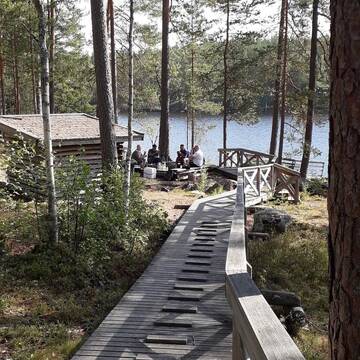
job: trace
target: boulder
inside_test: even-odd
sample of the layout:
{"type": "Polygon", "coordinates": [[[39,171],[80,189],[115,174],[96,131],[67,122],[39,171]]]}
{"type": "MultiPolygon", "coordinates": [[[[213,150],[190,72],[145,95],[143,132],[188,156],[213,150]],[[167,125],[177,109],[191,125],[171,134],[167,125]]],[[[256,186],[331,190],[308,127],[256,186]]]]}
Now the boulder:
{"type": "Polygon", "coordinates": [[[207,187],[206,185],[205,193],[213,193],[217,191],[218,190],[222,189],[222,185],[218,184],[220,183],[215,182],[211,182],[207,187]]]}
{"type": "Polygon", "coordinates": [[[237,188],[237,182],[235,180],[229,179],[225,179],[222,185],[225,192],[226,191],[231,191],[237,188]]]}
{"type": "Polygon", "coordinates": [[[192,191],[197,190],[197,184],[191,183],[186,183],[186,185],[181,188],[187,191],[192,191]]]}
{"type": "Polygon", "coordinates": [[[268,208],[258,211],[254,215],[253,232],[264,232],[271,233],[275,231],[281,233],[285,232],[288,226],[292,221],[291,216],[284,212],[275,209],[268,208]]]}

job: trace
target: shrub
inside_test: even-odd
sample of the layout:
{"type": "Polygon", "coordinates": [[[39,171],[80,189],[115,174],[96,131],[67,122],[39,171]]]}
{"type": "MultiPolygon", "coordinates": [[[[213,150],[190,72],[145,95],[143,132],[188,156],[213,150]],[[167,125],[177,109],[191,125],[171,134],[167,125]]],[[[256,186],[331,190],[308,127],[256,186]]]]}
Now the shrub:
{"type": "Polygon", "coordinates": [[[200,177],[197,185],[197,189],[201,192],[205,192],[208,182],[208,175],[206,167],[205,169],[204,167],[201,171],[200,177]]]}
{"type": "Polygon", "coordinates": [[[90,283],[99,283],[104,281],[109,275],[114,255],[118,253],[119,260],[141,258],[145,260],[157,246],[161,237],[168,229],[166,214],[159,208],[144,201],[142,197],[142,180],[134,175],[131,183],[128,215],[125,208],[124,175],[123,170],[115,170],[102,175],[100,179],[93,179],[89,165],[70,157],[56,172],[56,180],[58,195],[59,245],[48,248],[44,223],[46,216],[46,207],[42,204],[31,202],[26,203],[21,200],[11,200],[7,205],[9,214],[0,217],[0,245],[7,240],[29,241],[35,247],[33,251],[22,258],[21,264],[17,263],[19,274],[25,278],[42,281],[53,280],[55,275],[58,287],[72,288],[86,286],[90,283]]]}
{"type": "Polygon", "coordinates": [[[314,195],[326,197],[327,195],[328,187],[327,180],[322,178],[311,178],[313,179],[308,179],[305,184],[305,191],[311,195],[314,195]]]}

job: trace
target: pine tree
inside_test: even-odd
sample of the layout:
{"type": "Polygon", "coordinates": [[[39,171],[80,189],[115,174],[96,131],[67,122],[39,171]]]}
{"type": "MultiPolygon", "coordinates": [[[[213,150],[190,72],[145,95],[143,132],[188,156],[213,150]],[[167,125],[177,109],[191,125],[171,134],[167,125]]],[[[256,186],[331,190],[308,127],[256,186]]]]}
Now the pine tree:
{"type": "Polygon", "coordinates": [[[169,0],[163,0],[162,23],[162,50],[161,73],[161,116],[160,123],[159,146],[160,155],[162,159],[167,160],[169,159],[169,33],[170,11],[170,4],[169,0]]]}
{"type": "Polygon", "coordinates": [[[357,0],[332,0],[330,5],[331,19],[331,44],[330,49],[331,71],[330,112],[330,140],[328,209],[329,213],[329,259],[330,291],[329,326],[330,354],[332,360],[355,359],[359,357],[360,351],[360,298],[359,294],[360,274],[359,268],[360,258],[359,233],[359,206],[360,190],[358,180],[360,173],[360,137],[359,133],[360,95],[360,65],[358,51],[353,51],[359,47],[359,29],[360,5],[357,0]]]}
{"type": "Polygon", "coordinates": [[[99,119],[103,167],[106,169],[111,169],[117,166],[117,152],[114,128],[113,129],[114,117],[113,102],[111,80],[110,58],[108,48],[108,41],[106,23],[106,6],[103,0],[91,0],[91,8],[93,35],[94,56],[96,77],[97,101],[97,112],[99,119]]]}
{"type": "Polygon", "coordinates": [[[318,29],[318,14],[319,0],[313,0],[312,23],[311,51],[310,53],[309,72],[308,99],[306,124],[304,142],[302,159],[300,172],[301,178],[303,182],[306,180],[310,157],[311,150],[312,136],[313,122],[314,106],[314,102],[316,87],[316,67],[317,51],[318,35],[317,37],[318,29]]]}

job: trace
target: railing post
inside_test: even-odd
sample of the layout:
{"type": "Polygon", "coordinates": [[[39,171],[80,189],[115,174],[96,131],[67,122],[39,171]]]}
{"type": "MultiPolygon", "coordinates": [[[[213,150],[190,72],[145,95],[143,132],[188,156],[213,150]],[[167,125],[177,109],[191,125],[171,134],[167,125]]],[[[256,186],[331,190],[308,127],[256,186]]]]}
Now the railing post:
{"type": "Polygon", "coordinates": [[[223,150],[219,149],[219,167],[221,167],[222,163],[222,151],[223,150]]]}
{"type": "Polygon", "coordinates": [[[295,190],[295,194],[294,199],[296,205],[300,200],[300,180],[299,176],[296,180],[296,182],[294,186],[295,190]]]}
{"type": "Polygon", "coordinates": [[[256,179],[257,183],[257,186],[258,196],[261,196],[261,168],[258,167],[256,171],[257,171],[256,179]]]}
{"type": "Polygon", "coordinates": [[[276,194],[275,193],[277,180],[277,171],[274,165],[272,165],[271,177],[271,181],[272,195],[276,194]]]}

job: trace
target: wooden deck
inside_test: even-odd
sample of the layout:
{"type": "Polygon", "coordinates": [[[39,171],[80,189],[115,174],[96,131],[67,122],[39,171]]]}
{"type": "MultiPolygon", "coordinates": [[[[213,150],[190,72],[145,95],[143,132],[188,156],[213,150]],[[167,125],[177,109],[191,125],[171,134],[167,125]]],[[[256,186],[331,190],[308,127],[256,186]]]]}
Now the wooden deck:
{"type": "MultiPolygon", "coordinates": [[[[74,360],[95,359],[99,360],[128,359],[231,359],[232,339],[232,326],[231,313],[225,295],[225,263],[230,229],[235,203],[235,192],[224,194],[196,201],[183,217],[145,272],[137,281],[103,322],[78,351],[73,358],[74,360]]],[[[258,199],[247,195],[247,204],[256,203],[258,199]]]]}

